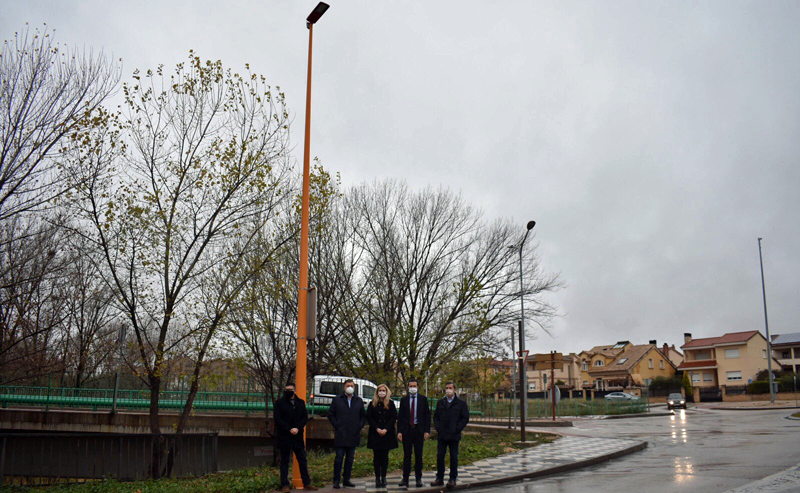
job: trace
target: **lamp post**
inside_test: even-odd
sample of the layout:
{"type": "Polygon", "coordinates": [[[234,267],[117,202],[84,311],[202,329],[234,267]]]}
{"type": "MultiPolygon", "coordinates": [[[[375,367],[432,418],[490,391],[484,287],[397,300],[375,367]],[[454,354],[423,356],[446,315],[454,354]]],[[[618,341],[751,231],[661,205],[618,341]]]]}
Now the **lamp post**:
{"type": "MultiPolygon", "coordinates": [[[[525,351],[525,330],[524,295],[523,272],[523,250],[524,244],[530,232],[535,226],[536,221],[529,221],[526,226],[526,231],[524,236],[519,245],[513,245],[508,247],[511,249],[518,249],[519,253],[520,281],[520,295],[521,315],[520,330],[521,334],[520,341],[520,352],[525,351]]],[[[522,416],[527,416],[528,407],[527,390],[527,368],[523,368],[520,376],[521,396],[521,402],[520,407],[522,416]]]]}
{"type": "MultiPolygon", "coordinates": [[[[311,111],[311,90],[313,26],[328,9],[329,5],[321,1],[309,15],[305,21],[309,32],[308,59],[307,92],[305,118],[305,130],[301,219],[301,237],[299,267],[298,320],[296,372],[296,392],[302,399],[306,399],[307,385],[307,317],[308,295],[308,259],[309,225],[310,163],[310,133],[311,111]]],[[[300,476],[299,467],[295,457],[292,480],[295,489],[302,489],[304,485],[300,476]]]]}
{"type": "Polygon", "coordinates": [[[759,253],[761,272],[762,290],[764,310],[765,320],[765,325],[767,348],[767,354],[770,392],[770,402],[774,403],[775,399],[774,382],[774,376],[772,372],[772,367],[771,363],[772,361],[771,346],[768,322],[764,275],[761,242],[763,238],[758,238],[759,249],[759,253]]]}

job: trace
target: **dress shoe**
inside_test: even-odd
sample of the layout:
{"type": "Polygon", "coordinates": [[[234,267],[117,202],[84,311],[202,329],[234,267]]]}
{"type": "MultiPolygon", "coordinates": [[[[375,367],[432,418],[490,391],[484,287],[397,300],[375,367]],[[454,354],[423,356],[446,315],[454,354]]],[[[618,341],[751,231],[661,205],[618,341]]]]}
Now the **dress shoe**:
{"type": "Polygon", "coordinates": [[[355,486],[356,485],[349,481],[345,481],[342,483],[344,487],[350,488],[354,488],[355,486]]]}
{"type": "Polygon", "coordinates": [[[418,478],[416,481],[416,487],[420,488],[424,486],[424,484],[421,478],[418,478]]]}
{"type": "Polygon", "coordinates": [[[452,489],[455,488],[456,484],[456,480],[450,479],[452,480],[449,480],[446,486],[448,489],[452,489]]]}
{"type": "Polygon", "coordinates": [[[397,485],[400,487],[408,487],[409,485],[409,480],[406,478],[405,478],[397,485]]]}
{"type": "Polygon", "coordinates": [[[443,486],[444,484],[443,480],[437,478],[436,480],[431,483],[430,482],[430,486],[435,487],[439,486],[443,486]]]}
{"type": "Polygon", "coordinates": [[[333,488],[336,489],[340,489],[340,484],[338,482],[334,482],[336,483],[333,483],[333,488]]]}
{"type": "Polygon", "coordinates": [[[281,489],[281,493],[289,493],[290,491],[290,487],[288,485],[284,485],[281,489]]]}

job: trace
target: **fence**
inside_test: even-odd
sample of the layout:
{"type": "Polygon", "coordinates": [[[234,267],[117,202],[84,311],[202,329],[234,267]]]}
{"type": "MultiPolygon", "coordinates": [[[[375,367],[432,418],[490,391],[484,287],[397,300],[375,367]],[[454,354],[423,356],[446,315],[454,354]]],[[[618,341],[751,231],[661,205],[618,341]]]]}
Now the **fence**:
{"type": "MultiPolygon", "coordinates": [[[[122,481],[148,478],[150,472],[153,446],[156,439],[153,435],[133,434],[51,433],[24,433],[0,433],[0,485],[46,485],[64,483],[80,483],[114,477],[122,481]]],[[[177,438],[170,434],[162,435],[168,447],[173,447],[175,451],[173,477],[200,476],[217,471],[218,436],[214,434],[185,434],[177,438]]],[[[166,465],[166,454],[163,454],[161,468],[166,465]]]]}
{"type": "MultiPolygon", "coordinates": [[[[573,417],[595,415],[605,415],[638,413],[647,412],[647,400],[643,398],[623,401],[614,401],[603,398],[587,399],[579,398],[573,397],[573,399],[561,399],[556,406],[556,417],[573,417]]],[[[472,422],[514,425],[514,402],[510,400],[497,401],[490,399],[471,398],[467,397],[467,401],[470,408],[472,422]]],[[[527,419],[535,419],[552,418],[552,401],[545,399],[528,399],[527,419]]],[[[519,408],[520,404],[517,400],[516,404],[518,421],[520,413],[519,408]]],[[[432,410],[437,402],[431,398],[432,410]]]]}

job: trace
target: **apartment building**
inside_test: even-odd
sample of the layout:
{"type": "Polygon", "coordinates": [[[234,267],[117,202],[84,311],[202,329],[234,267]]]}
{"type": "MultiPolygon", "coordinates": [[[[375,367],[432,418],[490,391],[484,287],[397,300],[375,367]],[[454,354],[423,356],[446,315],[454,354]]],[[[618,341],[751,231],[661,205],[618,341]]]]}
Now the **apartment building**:
{"type": "Polygon", "coordinates": [[[796,373],[800,374],[800,333],[787,333],[789,334],[775,335],[771,336],[771,348],[773,353],[773,357],[780,363],[783,371],[796,373]]]}
{"type": "MultiPolygon", "coordinates": [[[[684,361],[677,369],[689,373],[693,387],[718,387],[722,385],[735,386],[744,385],[755,379],[758,372],[767,368],[767,348],[766,339],[758,330],[728,333],[721,336],[697,339],[693,339],[691,333],[684,334],[685,342],[681,347],[684,351],[684,361]]],[[[780,363],[773,361],[776,369],[780,363]]]]}

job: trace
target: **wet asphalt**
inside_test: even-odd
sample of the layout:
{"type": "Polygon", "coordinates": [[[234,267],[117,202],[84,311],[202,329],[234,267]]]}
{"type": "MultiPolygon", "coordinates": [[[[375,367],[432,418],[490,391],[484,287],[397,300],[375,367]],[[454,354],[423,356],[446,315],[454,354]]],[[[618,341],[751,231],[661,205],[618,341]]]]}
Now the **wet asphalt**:
{"type": "Polygon", "coordinates": [[[800,421],[784,419],[793,412],[785,410],[761,411],[728,411],[696,409],[691,408],[687,411],[677,410],[674,415],[612,420],[597,420],[575,421],[575,426],[565,433],[578,436],[613,437],[636,439],[648,442],[648,448],[632,455],[565,474],[478,490],[482,492],[539,493],[574,492],[685,492],[716,493],[739,487],[794,466],[800,463],[800,421]]]}

